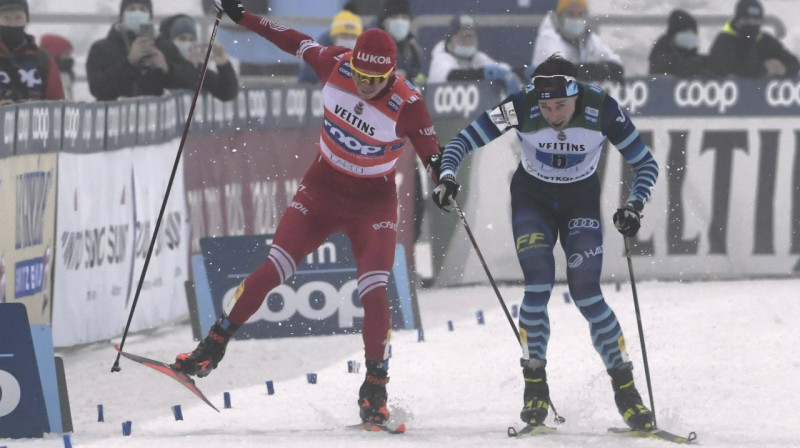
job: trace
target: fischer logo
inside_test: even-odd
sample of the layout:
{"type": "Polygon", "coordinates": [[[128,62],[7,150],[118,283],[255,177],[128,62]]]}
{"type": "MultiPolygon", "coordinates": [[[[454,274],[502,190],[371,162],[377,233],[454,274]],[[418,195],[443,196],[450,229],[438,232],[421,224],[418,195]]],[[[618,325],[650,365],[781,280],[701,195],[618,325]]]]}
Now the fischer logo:
{"type": "Polygon", "coordinates": [[[366,53],[359,51],[356,55],[356,59],[368,63],[385,65],[389,65],[393,64],[392,59],[387,56],[379,56],[366,53]]]}
{"type": "Polygon", "coordinates": [[[674,99],[677,105],[682,108],[690,107],[695,108],[703,106],[708,107],[716,107],[719,113],[723,113],[730,107],[736,104],[738,100],[738,86],[732,81],[725,81],[721,83],[716,81],[710,81],[706,82],[698,81],[681,81],[676,86],[674,92],[674,99]]]}
{"type": "Polygon", "coordinates": [[[603,84],[603,89],[617,101],[621,109],[626,109],[630,113],[635,113],[643,106],[647,103],[649,96],[649,89],[646,83],[640,80],[623,85],[607,82],[603,84]]]}
{"type": "MultiPolygon", "coordinates": [[[[357,280],[350,280],[338,289],[334,285],[321,281],[313,281],[303,284],[296,291],[286,284],[280,285],[268,293],[266,299],[253,316],[247,322],[254,323],[259,321],[276,322],[283,322],[292,318],[297,314],[304,318],[315,321],[325,320],[337,315],[338,328],[350,328],[354,326],[356,318],[363,318],[364,314],[363,308],[356,306],[352,298],[357,291],[357,280]]],[[[239,285],[227,291],[222,303],[228,303],[229,299],[233,297],[239,285]]]]}
{"type": "Polygon", "coordinates": [[[10,373],[0,369],[0,389],[3,393],[0,396],[0,418],[4,417],[12,413],[18,406],[21,400],[21,388],[19,383],[15,377],[10,373]]]}
{"type": "Polygon", "coordinates": [[[436,112],[442,114],[459,113],[465,118],[471,115],[478,107],[480,100],[480,94],[478,88],[474,85],[470,85],[466,86],[462,85],[448,85],[437,87],[434,93],[434,100],[433,105],[436,112]]]}
{"type": "Polygon", "coordinates": [[[773,107],[781,107],[800,106],[800,83],[784,80],[780,81],[774,80],[768,83],[766,88],[765,97],[768,104],[773,107]]]}

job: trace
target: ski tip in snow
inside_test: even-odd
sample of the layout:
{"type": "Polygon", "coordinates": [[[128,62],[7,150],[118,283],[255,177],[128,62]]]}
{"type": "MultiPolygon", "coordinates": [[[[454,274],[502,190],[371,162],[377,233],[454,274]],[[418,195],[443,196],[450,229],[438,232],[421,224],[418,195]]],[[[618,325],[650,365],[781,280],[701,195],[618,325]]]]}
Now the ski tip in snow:
{"type": "Polygon", "coordinates": [[[697,436],[695,432],[690,432],[687,437],[680,436],[658,428],[654,428],[650,430],[635,430],[628,428],[623,428],[613,427],[608,429],[608,431],[617,434],[624,436],[633,437],[650,438],[667,441],[680,444],[691,444],[697,440],[697,436]]]}
{"type": "Polygon", "coordinates": [[[534,435],[548,434],[556,432],[557,428],[545,425],[533,425],[529,424],[519,430],[513,427],[508,427],[507,433],[509,437],[536,436],[534,435]]]}
{"type": "Polygon", "coordinates": [[[372,423],[368,422],[364,422],[356,425],[351,425],[346,428],[353,429],[365,431],[370,432],[385,432],[391,434],[401,434],[405,433],[406,428],[404,423],[402,423],[397,426],[393,428],[383,424],[372,423]]]}

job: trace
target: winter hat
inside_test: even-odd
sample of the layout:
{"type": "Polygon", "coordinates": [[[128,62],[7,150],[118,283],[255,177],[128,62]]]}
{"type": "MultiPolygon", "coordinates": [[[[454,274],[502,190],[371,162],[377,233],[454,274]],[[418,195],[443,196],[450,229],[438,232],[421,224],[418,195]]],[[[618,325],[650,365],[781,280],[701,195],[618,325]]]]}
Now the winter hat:
{"type": "Polygon", "coordinates": [[[39,46],[56,59],[65,54],[73,51],[73,46],[67,39],[61,36],[52,34],[46,34],[41,37],[39,46]]]}
{"type": "Polygon", "coordinates": [[[559,0],[556,9],[556,13],[560,13],[568,8],[573,6],[577,6],[581,8],[585,11],[588,11],[588,5],[586,0],[559,0]]]}
{"type": "Polygon", "coordinates": [[[693,16],[681,9],[675,9],[671,14],[668,21],[667,35],[673,36],[682,31],[689,30],[698,31],[697,23],[693,16]]]}
{"type": "Polygon", "coordinates": [[[743,18],[763,19],[763,8],[761,4],[758,0],[740,0],[737,4],[733,21],[743,18]]]}
{"type": "Polygon", "coordinates": [[[408,0],[386,0],[383,6],[383,12],[381,15],[382,18],[390,17],[391,16],[401,14],[410,15],[410,8],[408,0]]]}
{"type": "Polygon", "coordinates": [[[122,0],[120,7],[120,16],[122,16],[124,9],[130,5],[135,3],[142,4],[147,7],[150,12],[151,19],[153,16],[153,9],[152,0],[122,0]]]}
{"type": "Polygon", "coordinates": [[[0,12],[11,11],[17,11],[21,10],[24,11],[28,20],[30,19],[29,14],[29,9],[27,0],[0,0],[0,12]]]}
{"type": "Polygon", "coordinates": [[[458,33],[460,30],[470,28],[477,30],[477,23],[474,17],[470,15],[464,14],[457,14],[452,17],[447,34],[448,37],[451,37],[458,33]]]}
{"type": "Polygon", "coordinates": [[[170,26],[168,35],[170,40],[174,40],[178,36],[184,33],[188,33],[192,35],[197,39],[197,32],[194,20],[189,17],[184,15],[180,15],[174,20],[170,26]]]}
{"type": "Polygon", "coordinates": [[[363,32],[363,23],[361,17],[347,10],[343,10],[335,16],[331,24],[330,35],[333,37],[342,34],[350,34],[358,36],[363,32]]]}
{"type": "Polygon", "coordinates": [[[378,74],[383,74],[388,72],[395,66],[397,49],[394,39],[386,32],[378,28],[373,28],[365,31],[358,37],[353,52],[353,65],[360,71],[366,71],[378,74]]]}

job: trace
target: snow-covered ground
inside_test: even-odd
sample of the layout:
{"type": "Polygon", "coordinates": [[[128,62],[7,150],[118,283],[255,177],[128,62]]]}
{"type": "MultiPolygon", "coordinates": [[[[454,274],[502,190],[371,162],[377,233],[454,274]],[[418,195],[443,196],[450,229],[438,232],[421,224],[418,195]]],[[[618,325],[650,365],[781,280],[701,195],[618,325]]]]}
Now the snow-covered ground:
{"type": "MultiPolygon", "coordinates": [[[[223,408],[223,392],[231,393],[232,407],[217,414],[172,380],[123,358],[120,373],[109,373],[116,355],[109,342],[58,353],[64,357],[75,430],[71,437],[73,447],[242,447],[287,446],[296,447],[493,446],[535,443],[506,438],[508,425],[522,426],[517,416],[522,404],[523,383],[519,366],[520,349],[490,287],[425,290],[419,294],[426,342],[417,342],[417,331],[395,331],[388,389],[393,415],[407,423],[408,433],[398,436],[347,431],[343,427],[358,421],[356,398],[363,375],[347,373],[347,360],[362,360],[361,336],[355,335],[232,342],[220,368],[197,383],[217,406],[223,408]],[[171,406],[181,404],[185,421],[174,421],[171,406]],[[132,420],[133,436],[122,437],[121,423],[132,420]],[[97,404],[104,404],[105,423],[97,423],[97,404]],[[307,372],[318,373],[318,383],[312,386],[305,381],[307,372]],[[478,325],[474,314],[483,309],[487,323],[478,325]],[[268,396],[265,381],[274,380],[275,394],[268,396]],[[453,320],[455,331],[448,331],[447,320],[453,320]]],[[[681,283],[647,282],[637,284],[659,426],[684,434],[695,430],[703,447],[796,447],[800,438],[800,421],[795,410],[800,399],[800,332],[800,279],[783,280],[681,283]]],[[[573,304],[564,302],[565,285],[556,285],[550,304],[552,334],[548,357],[548,376],[553,402],[567,421],[556,434],[537,438],[536,446],[658,447],[670,445],[666,442],[623,438],[605,433],[609,426],[623,424],[614,407],[609,379],[589,340],[588,327],[573,304]]],[[[189,326],[184,324],[130,337],[124,347],[130,352],[165,360],[194,347],[189,326]]],[[[604,293],[624,327],[639,390],[647,392],[631,291],[628,285],[604,285],[604,293]]],[[[63,447],[60,435],[40,440],[0,440],[8,448],[63,447]]],[[[522,287],[500,287],[509,307],[520,302],[522,287]]]]}

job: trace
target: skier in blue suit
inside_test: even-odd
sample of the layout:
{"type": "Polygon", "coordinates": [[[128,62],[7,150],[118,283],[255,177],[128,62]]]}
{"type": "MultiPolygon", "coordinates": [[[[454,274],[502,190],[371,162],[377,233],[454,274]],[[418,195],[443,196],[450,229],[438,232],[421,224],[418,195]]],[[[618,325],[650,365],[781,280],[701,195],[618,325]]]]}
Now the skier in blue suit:
{"type": "Polygon", "coordinates": [[[628,425],[635,429],[652,429],[653,413],[645,407],[635,385],[621,327],[614,313],[604,300],[600,287],[603,247],[600,213],[600,185],[596,169],[606,139],[617,148],[634,171],[633,187],[626,204],[617,210],[613,218],[616,228],[626,237],[634,236],[640,227],[641,212],[650,195],[658,175],[658,166],[634,125],[615,100],[599,87],[577,81],[575,65],[554,54],[535,69],[531,83],[522,91],[506,98],[496,107],[483,113],[448,143],[442,156],[440,176],[432,197],[440,208],[446,208],[456,196],[460,186],[455,179],[460,163],[469,152],[485,145],[508,131],[515,130],[522,148],[520,164],[511,181],[512,226],[518,259],[524,275],[525,289],[519,320],[523,357],[521,361],[525,383],[524,405],[520,415],[525,424],[542,425],[547,415],[550,401],[545,369],[550,328],[547,307],[555,277],[554,249],[558,238],[568,260],[567,275],[569,290],[580,312],[589,323],[592,341],[610,376],[618,410],[628,425]]]}

